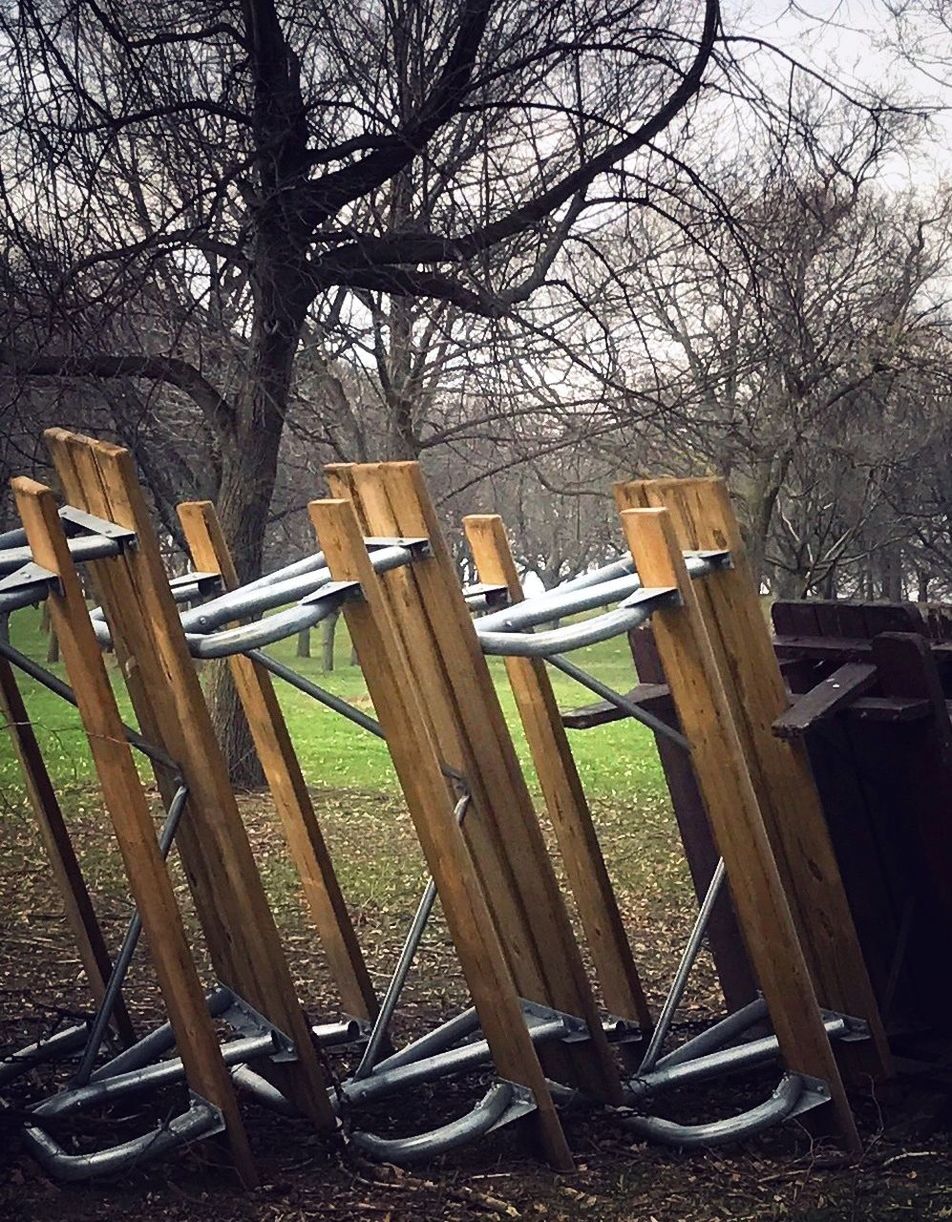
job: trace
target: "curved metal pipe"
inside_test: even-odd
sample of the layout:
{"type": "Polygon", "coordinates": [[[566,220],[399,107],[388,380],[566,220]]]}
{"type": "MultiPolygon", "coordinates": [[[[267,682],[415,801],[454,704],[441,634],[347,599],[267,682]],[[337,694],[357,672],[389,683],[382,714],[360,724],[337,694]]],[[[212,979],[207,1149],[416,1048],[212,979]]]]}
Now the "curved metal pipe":
{"type": "Polygon", "coordinates": [[[769,1099],[737,1115],[717,1121],[694,1125],[687,1125],[652,1116],[625,1117],[620,1120],[625,1129],[649,1140],[681,1148],[714,1147],[753,1137],[786,1119],[800,1101],[805,1085],[802,1078],[795,1074],[786,1074],[769,1099]]]}
{"type": "Polygon", "coordinates": [[[404,1165],[431,1158],[455,1148],[471,1140],[482,1136],[501,1120],[513,1100],[514,1088],[510,1082],[497,1082],[467,1114],[431,1130],[405,1138],[383,1138],[366,1131],[354,1131],[351,1136],[352,1143],[367,1157],[375,1161],[384,1161],[404,1165]]]}
{"type": "Polygon", "coordinates": [[[485,615],[476,623],[479,631],[524,631],[538,625],[619,602],[640,588],[642,583],[635,573],[563,593],[558,588],[537,596],[532,596],[499,611],[485,615]]]}
{"type": "Polygon", "coordinates": [[[532,634],[515,631],[483,631],[484,619],[476,622],[477,633],[483,653],[493,656],[545,657],[552,653],[568,652],[607,640],[637,627],[648,619],[651,613],[648,607],[634,607],[610,611],[596,617],[549,631],[532,634]]]}
{"type": "Polygon", "coordinates": [[[22,1131],[24,1141],[33,1156],[42,1167],[58,1179],[73,1182],[84,1180],[100,1174],[114,1174],[125,1170],[147,1158],[151,1159],[170,1152],[192,1141],[223,1131],[225,1126],[220,1110],[206,1100],[193,1096],[187,1111],[172,1119],[167,1125],[115,1146],[89,1153],[70,1155],[44,1131],[35,1125],[26,1123],[22,1131]]]}

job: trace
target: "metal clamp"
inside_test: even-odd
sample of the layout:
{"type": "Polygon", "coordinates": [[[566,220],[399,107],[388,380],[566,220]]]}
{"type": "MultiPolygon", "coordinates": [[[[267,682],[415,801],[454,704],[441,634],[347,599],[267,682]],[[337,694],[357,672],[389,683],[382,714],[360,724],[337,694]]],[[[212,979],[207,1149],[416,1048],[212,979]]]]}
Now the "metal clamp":
{"type": "Polygon", "coordinates": [[[66,534],[83,533],[116,541],[123,546],[135,547],[136,535],[134,531],[98,517],[71,505],[66,504],[60,507],[58,515],[67,528],[66,534]]]}

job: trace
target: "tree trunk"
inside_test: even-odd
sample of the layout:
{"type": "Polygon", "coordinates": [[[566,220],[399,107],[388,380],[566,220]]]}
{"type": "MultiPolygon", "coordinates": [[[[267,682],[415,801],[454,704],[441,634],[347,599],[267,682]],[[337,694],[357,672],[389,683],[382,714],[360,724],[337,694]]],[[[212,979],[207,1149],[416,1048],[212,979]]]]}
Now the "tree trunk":
{"type": "Polygon", "coordinates": [[[322,672],[327,673],[333,672],[334,666],[335,637],[340,613],[336,612],[324,621],[324,626],[322,642],[322,672]]]}
{"type": "Polygon", "coordinates": [[[296,655],[299,658],[309,659],[311,656],[311,632],[310,628],[304,628],[297,634],[296,655]]]}

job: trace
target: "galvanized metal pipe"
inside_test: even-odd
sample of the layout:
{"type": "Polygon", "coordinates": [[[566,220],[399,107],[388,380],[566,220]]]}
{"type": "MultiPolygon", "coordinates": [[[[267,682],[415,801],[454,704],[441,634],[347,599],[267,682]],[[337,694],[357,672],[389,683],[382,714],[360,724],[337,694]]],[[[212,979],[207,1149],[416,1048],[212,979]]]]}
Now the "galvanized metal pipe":
{"type": "MultiPolygon", "coordinates": [[[[141,934],[142,922],[140,914],[137,910],[131,918],[118,955],[113,966],[105,989],[103,998],[93,1022],[82,1058],[72,1080],[73,1086],[81,1086],[88,1082],[118,999],[141,934]]],[[[167,858],[187,802],[188,790],[186,785],[180,784],[170,803],[166,817],[158,839],[159,851],[163,861],[167,858]]]]}
{"type": "MultiPolygon", "coordinates": [[[[42,685],[62,699],[75,707],[78,703],[70,686],[5,640],[0,639],[0,655],[42,685]]],[[[131,727],[123,725],[124,734],[129,743],[153,762],[173,773],[178,773],[178,765],[160,748],[146,740],[139,732],[131,727]]]]}
{"type": "Polygon", "coordinates": [[[273,657],[256,649],[246,650],[246,656],[289,684],[380,739],[384,740],[385,736],[379,722],[335,694],[328,691],[273,657]]]}
{"type": "Polygon", "coordinates": [[[384,1138],[366,1131],[357,1130],[352,1133],[351,1141],[365,1156],[375,1161],[409,1165],[444,1153],[483,1135],[503,1119],[514,1098],[514,1088],[511,1083],[503,1081],[494,1084],[483,1098],[467,1114],[437,1128],[405,1138],[384,1138]]]}
{"type": "MultiPolygon", "coordinates": [[[[97,535],[84,535],[67,539],[68,550],[75,564],[118,555],[125,544],[123,540],[112,539],[97,535]]],[[[11,547],[0,552],[0,577],[13,572],[34,560],[33,553],[28,545],[11,547]]]]}
{"type": "MultiPolygon", "coordinates": [[[[715,1051],[703,1056],[671,1065],[659,1066],[649,1073],[634,1076],[625,1083],[626,1099],[635,1102],[667,1090],[749,1069],[775,1059],[779,1054],[779,1044],[776,1036],[772,1035],[728,1048],[715,1051]]],[[[844,1017],[833,1014],[822,1021],[830,1040],[848,1034],[849,1029],[844,1017]]]]}
{"type": "Polygon", "coordinates": [[[23,1141],[37,1162],[55,1178],[69,1182],[79,1182],[98,1175],[115,1174],[133,1167],[145,1160],[159,1157],[196,1140],[223,1131],[224,1123],[221,1110],[200,1097],[193,1095],[187,1111],[175,1117],[162,1127],[110,1148],[82,1154],[68,1154],[43,1130],[32,1124],[25,1125],[22,1131],[23,1141]]]}
{"type": "MultiPolygon", "coordinates": [[[[436,882],[431,878],[426,885],[377,1015],[366,1047],[352,1078],[359,1081],[371,1073],[387,1035],[388,1029],[437,897],[436,882]]],[[[467,792],[458,801],[453,813],[457,826],[462,824],[470,802],[470,796],[467,792]]]]}
{"type": "MultiPolygon", "coordinates": [[[[44,1119],[59,1118],[133,1094],[173,1083],[184,1079],[185,1069],[181,1058],[175,1057],[120,1074],[115,1074],[73,1089],[66,1089],[39,1104],[32,1109],[32,1115],[44,1119]]],[[[270,1055],[280,1050],[280,1046],[271,1032],[233,1040],[221,1046],[221,1054],[225,1064],[230,1066],[270,1055]]]]}
{"type": "MultiPolygon", "coordinates": [[[[360,1079],[350,1078],[341,1085],[340,1094],[347,1105],[363,1105],[421,1084],[477,1069],[491,1061],[491,1053],[487,1039],[469,1042],[458,1048],[451,1048],[426,1059],[399,1066],[392,1070],[379,1072],[360,1079]]],[[[568,1034],[564,1021],[557,1018],[536,1024],[528,1029],[531,1040],[536,1044],[562,1039],[568,1034]]]]}
{"type": "Polygon", "coordinates": [[[22,1047],[0,1059],[0,1086],[5,1085],[21,1074],[42,1063],[61,1059],[70,1056],[83,1046],[88,1036],[88,1023],[83,1023],[65,1029],[29,1045],[22,1047]]]}
{"type": "Polygon", "coordinates": [[[795,1074],[786,1074],[768,1100],[738,1115],[705,1124],[685,1125],[654,1116],[634,1116],[622,1118],[621,1123],[626,1129],[641,1137],[667,1145],[682,1148],[714,1147],[750,1138],[780,1123],[790,1115],[800,1101],[805,1087],[804,1079],[795,1074]]]}
{"type": "MultiPolygon", "coordinates": [[[[538,625],[600,608],[624,600],[642,589],[642,581],[629,562],[616,563],[566,583],[542,594],[531,596],[506,608],[481,617],[476,625],[478,632],[508,632],[525,631],[538,625]]],[[[689,576],[696,578],[706,576],[729,560],[729,553],[720,552],[701,555],[689,552],[683,555],[689,576]]]]}
{"type": "MultiPolygon", "coordinates": [[[[156,1059],[175,1045],[175,1036],[171,1024],[166,1021],[141,1039],[95,1070],[89,1079],[94,1082],[136,1069],[156,1059]]],[[[219,988],[210,993],[205,999],[208,1012],[212,1018],[217,1018],[230,1008],[234,1000],[234,994],[228,988],[219,988]]]]}
{"type": "MultiPolygon", "coordinates": [[[[182,615],[183,629],[205,634],[221,625],[260,614],[299,600],[318,591],[333,581],[328,567],[324,567],[299,572],[295,575],[277,580],[263,578],[225,593],[182,615]]],[[[376,572],[383,573],[411,562],[413,549],[396,545],[375,549],[370,552],[371,564],[376,572]]]]}
{"type": "Polygon", "coordinates": [[[474,1007],[470,1007],[458,1015],[374,1065],[372,1072],[376,1074],[400,1067],[434,1055],[455,1045],[480,1028],[480,1020],[474,1007]]]}
{"type": "Polygon", "coordinates": [[[719,896],[725,877],[725,861],[720,857],[699,910],[673,980],[638,1071],[639,1075],[649,1072],[655,1067],[675,1013],[682,999],[687,982],[697,957],[715,904],[719,896]]]}
{"type": "Polygon", "coordinates": [[[723,1046],[747,1031],[753,1026],[769,1016],[768,1007],[763,997],[759,997],[700,1033],[658,1060],[657,1068],[667,1067],[698,1058],[723,1046]]]}
{"type": "Polygon", "coordinates": [[[476,620],[476,629],[482,651],[489,656],[501,656],[546,658],[554,653],[568,652],[607,640],[638,627],[650,617],[651,609],[644,607],[633,607],[626,609],[617,609],[589,619],[573,623],[557,629],[535,633],[516,631],[489,631],[482,628],[484,620],[476,620]]]}

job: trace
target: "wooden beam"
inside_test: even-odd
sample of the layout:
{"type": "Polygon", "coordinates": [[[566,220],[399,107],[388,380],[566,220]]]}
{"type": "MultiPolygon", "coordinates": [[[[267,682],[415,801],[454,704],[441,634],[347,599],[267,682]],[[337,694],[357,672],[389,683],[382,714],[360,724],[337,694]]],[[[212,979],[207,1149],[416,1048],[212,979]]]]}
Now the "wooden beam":
{"type": "Polygon", "coordinates": [[[612,1103],[621,1099],[617,1065],[607,1044],[589,981],[517,756],[450,557],[419,469],[416,463],[382,463],[328,468],[332,491],[345,490],[359,506],[367,534],[427,538],[430,555],[384,576],[383,583],[442,759],[465,776],[474,797],[464,830],[520,995],[584,1019],[592,1035],[588,1042],[547,1050],[542,1056],[551,1076],[569,1081],[612,1103]]]}
{"type": "Polygon", "coordinates": [[[158,544],[130,454],[122,448],[61,430],[49,430],[45,435],[63,489],[71,504],[135,532],[137,545],[117,556],[96,562],[94,568],[115,639],[123,641],[121,659],[125,678],[135,677],[129,691],[144,731],[155,736],[178,766],[189,791],[189,810],[179,829],[176,841],[218,978],[259,1011],[293,1042],[298,1060],[292,1065],[269,1064],[265,1071],[322,1131],[336,1131],[336,1122],[308,1022],[298,1000],[273,917],[255,862],[161,561],[158,544]]]}
{"type": "MultiPolygon", "coordinates": [[[[268,672],[242,654],[228,658],[232,675],[312,916],[345,1009],[351,1014],[371,1021],[378,1011],[377,999],[291,738],[268,672]]],[[[233,589],[239,582],[213,503],[206,501],[179,504],[178,514],[196,570],[221,573],[224,589],[233,589]]]]}
{"type": "MultiPolygon", "coordinates": [[[[6,722],[14,750],[20,764],[29,798],[53,876],[63,902],[67,921],[72,931],[91,992],[97,1005],[101,1004],[112,968],[109,952],[50,777],[10,663],[4,658],[0,658],[0,717],[6,722]]],[[[135,1032],[122,995],[117,998],[111,1024],[125,1046],[135,1041],[135,1032]]]]}
{"type": "MultiPolygon", "coordinates": [[[[676,821],[699,905],[707,894],[720,857],[689,754],[677,743],[661,734],[655,736],[656,747],[668,788],[676,821]]],[[[706,940],[712,955],[727,1009],[734,1012],[757,997],[757,987],[728,892],[725,887],[715,902],[709,917],[706,940]]],[[[665,677],[650,622],[626,634],[637,673],[645,681],[661,684],[665,677]]],[[[669,689],[665,683],[669,705],[666,718],[677,730],[681,729],[669,689]]]]}
{"type": "Polygon", "coordinates": [[[676,587],[682,606],[656,610],[652,620],[656,641],[684,734],[691,744],[692,763],[725,867],[738,919],[788,1069],[821,1079],[828,1085],[837,1126],[847,1150],[858,1154],[861,1146],[779,874],[728,699],[692,583],[681,555],[681,546],[667,509],[626,510],[621,515],[626,538],[644,587],[676,587]]]}
{"type": "Polygon", "coordinates": [[[222,1111],[236,1169],[246,1185],[254,1186],[257,1177],[228,1072],[225,1067],[166,869],[158,848],[155,829],[93,631],[80,584],[68,550],[52,492],[31,480],[20,478],[12,481],[16,502],[35,561],[58,576],[61,588],[48,596],[51,621],[88,738],[105,805],[113,824],[124,864],[189,1085],[222,1111]]]}
{"type": "Polygon", "coordinates": [[[802,695],[773,722],[773,732],[778,738],[791,739],[802,737],[817,721],[830,716],[854,703],[857,698],[872,689],[876,684],[876,667],[870,664],[858,663],[846,663],[802,695]]]}
{"type": "Polygon", "coordinates": [[[696,592],[761,811],[819,998],[825,1007],[865,1019],[869,1026],[872,1040],[844,1046],[841,1055],[845,1068],[859,1078],[888,1076],[892,1070],[889,1049],[804,744],[775,738],[771,726],[788,708],[787,694],[725,482],[719,479],[639,481],[615,486],[616,503],[622,508],[646,504],[668,507],[681,549],[729,549],[733,564],[698,582],[696,592]]]}
{"type": "MultiPolygon", "coordinates": [[[[546,667],[543,660],[511,657],[505,659],[506,670],[552,824],[554,828],[597,973],[605,1005],[611,1013],[636,1021],[647,1030],[653,1024],[578,771],[571,751],[546,667]]],[[[523,591],[501,518],[496,515],[469,515],[462,521],[481,582],[506,586],[512,602],[523,601],[523,591]]]]}
{"type": "Polygon", "coordinates": [[[454,800],[440,766],[440,755],[419,697],[418,686],[400,641],[382,581],[372,569],[354,508],[347,500],[325,500],[310,505],[311,518],[334,579],[360,581],[364,599],[344,604],[344,615],[430,871],[435,882],[447,924],[498,1072],[503,1076],[528,1088],[536,1101],[536,1130],[549,1160],[556,1169],[569,1170],[574,1164],[538,1058],[528,1033],[517,990],[463,834],[453,817],[454,800]]]}

